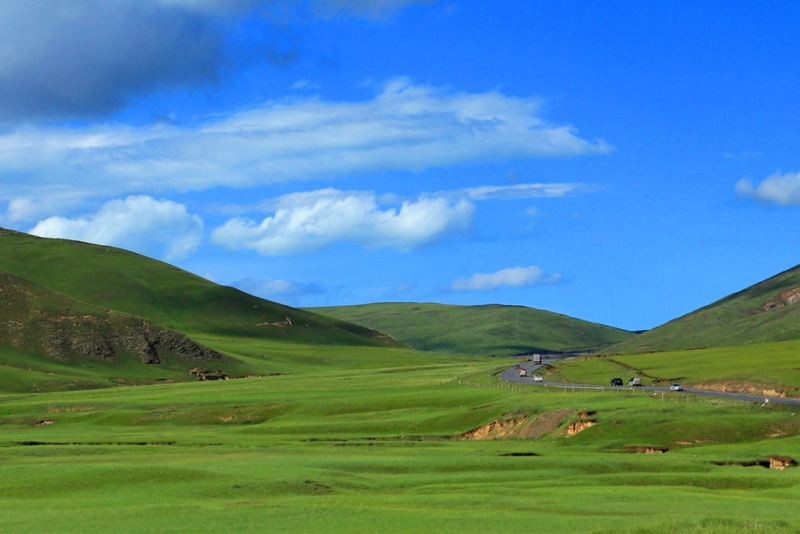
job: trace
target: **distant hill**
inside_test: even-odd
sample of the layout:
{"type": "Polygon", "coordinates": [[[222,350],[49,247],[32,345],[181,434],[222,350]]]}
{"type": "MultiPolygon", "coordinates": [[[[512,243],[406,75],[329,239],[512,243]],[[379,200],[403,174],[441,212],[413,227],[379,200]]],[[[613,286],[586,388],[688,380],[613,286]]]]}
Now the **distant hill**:
{"type": "MultiPolygon", "coordinates": [[[[186,335],[207,334],[263,339],[273,339],[312,344],[398,346],[394,340],[369,329],[286,306],[250,295],[233,288],[219,285],[170,265],[121,249],[68,240],[42,238],[0,228],[0,270],[70,298],[96,307],[146,319],[154,324],[186,335]]],[[[44,306],[47,297],[37,300],[44,306]]]]}
{"type": "Polygon", "coordinates": [[[354,323],[389,334],[402,343],[419,350],[488,355],[504,355],[533,352],[565,352],[595,350],[630,338],[634,333],[546,311],[524,307],[499,305],[464,306],[424,303],[378,303],[362,305],[335,307],[309,308],[310,311],[354,323]]]}
{"type": "Polygon", "coordinates": [[[732,346],[800,339],[800,265],[711,304],[609,348],[610,352],[628,353],[732,346]]]}

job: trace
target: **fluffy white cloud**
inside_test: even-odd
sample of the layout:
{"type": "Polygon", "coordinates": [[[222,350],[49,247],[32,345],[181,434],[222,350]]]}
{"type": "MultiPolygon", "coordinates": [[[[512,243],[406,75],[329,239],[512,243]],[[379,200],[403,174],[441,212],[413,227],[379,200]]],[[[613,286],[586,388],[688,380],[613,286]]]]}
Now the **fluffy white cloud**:
{"type": "MultiPolygon", "coordinates": [[[[388,83],[374,98],[361,102],[325,102],[314,98],[272,102],[252,110],[209,118],[195,126],[158,125],[143,127],[104,125],[82,129],[27,127],[0,135],[0,177],[6,199],[57,194],[62,186],[116,197],[145,190],[157,192],[199,190],[220,186],[245,187],[294,180],[396,170],[419,170],[488,160],[585,155],[610,152],[611,148],[601,141],[590,142],[580,138],[572,127],[549,124],[538,117],[539,101],[533,98],[515,98],[492,92],[471,94],[459,93],[411,84],[408,80],[400,79],[388,83]]],[[[517,189],[516,194],[533,194],[530,189],[517,189]]],[[[474,191],[474,195],[488,195],[492,192],[474,191]]]]}
{"type": "Polygon", "coordinates": [[[764,204],[776,204],[782,206],[800,206],[800,173],[795,173],[783,174],[777,173],[763,180],[758,186],[754,186],[748,179],[744,178],[739,181],[735,186],[735,190],[739,196],[752,198],[764,204]]]}
{"type": "Polygon", "coordinates": [[[212,232],[211,242],[233,249],[252,249],[264,255],[280,255],[320,250],[338,241],[350,242],[369,248],[393,248],[403,251],[408,251],[451,234],[464,231],[470,226],[474,210],[473,204],[464,198],[456,199],[423,196],[413,201],[404,201],[399,206],[382,207],[373,192],[343,192],[332,188],[311,192],[290,194],[275,200],[275,213],[259,222],[239,217],[230,220],[212,232]]]}
{"type": "Polygon", "coordinates": [[[189,214],[183,205],[168,200],[156,200],[147,196],[131,196],[123,200],[113,200],[105,203],[98,212],[90,216],[73,219],[61,217],[52,217],[41,221],[29,232],[37,236],[72,239],[105,245],[118,246],[143,253],[151,253],[156,252],[165,259],[174,261],[184,258],[193,252],[202,240],[203,224],[198,216],[189,214]]]}
{"type": "Polygon", "coordinates": [[[493,273],[477,273],[468,278],[457,280],[451,285],[451,291],[490,291],[502,287],[524,287],[557,282],[560,278],[560,274],[546,275],[538,266],[532,265],[528,267],[516,267],[504,269],[493,273]]]}

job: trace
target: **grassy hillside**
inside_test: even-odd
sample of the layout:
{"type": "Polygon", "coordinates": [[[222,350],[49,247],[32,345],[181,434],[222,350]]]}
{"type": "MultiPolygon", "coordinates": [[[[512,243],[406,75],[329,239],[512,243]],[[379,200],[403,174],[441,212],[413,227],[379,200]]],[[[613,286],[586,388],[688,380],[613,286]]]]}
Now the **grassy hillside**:
{"type": "Polygon", "coordinates": [[[77,300],[108,310],[113,310],[145,318],[159,325],[189,335],[208,334],[283,340],[304,343],[383,346],[396,344],[392,340],[365,328],[295,309],[249,295],[233,288],[218,285],[170,265],[119,249],[60,239],[44,239],[0,228],[0,269],[77,300]]]}
{"type": "Polygon", "coordinates": [[[517,306],[490,305],[480,306],[460,306],[436,304],[401,303],[382,303],[353,306],[310,308],[311,311],[354,323],[389,334],[401,342],[418,350],[487,355],[504,355],[528,352],[562,352],[592,350],[627,339],[634,334],[626,331],[541,310],[517,306]]]}
{"type": "Polygon", "coordinates": [[[612,347],[607,351],[623,353],[691,349],[755,344],[800,339],[800,265],[695,311],[612,347]]]}

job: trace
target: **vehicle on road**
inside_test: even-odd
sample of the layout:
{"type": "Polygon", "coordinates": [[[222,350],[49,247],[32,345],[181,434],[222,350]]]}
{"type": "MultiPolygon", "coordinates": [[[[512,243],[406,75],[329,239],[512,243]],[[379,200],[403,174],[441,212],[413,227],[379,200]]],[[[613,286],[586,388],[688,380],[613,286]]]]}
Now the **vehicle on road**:
{"type": "Polygon", "coordinates": [[[681,384],[677,383],[674,383],[669,386],[669,390],[672,391],[683,391],[683,387],[681,384]]]}
{"type": "Polygon", "coordinates": [[[536,382],[543,382],[543,378],[542,376],[538,374],[534,374],[533,377],[533,381],[536,382]]]}
{"type": "Polygon", "coordinates": [[[612,387],[619,386],[619,387],[623,386],[623,380],[620,378],[612,378],[610,384],[612,387]]]}
{"type": "Polygon", "coordinates": [[[532,358],[532,361],[533,363],[538,365],[542,363],[542,358],[540,354],[534,354],[532,358]]]}
{"type": "Polygon", "coordinates": [[[522,368],[519,371],[519,376],[521,377],[525,377],[527,376],[527,372],[526,369],[522,368]]]}
{"type": "Polygon", "coordinates": [[[631,387],[641,387],[641,378],[637,377],[633,377],[629,379],[628,386],[631,387]]]}

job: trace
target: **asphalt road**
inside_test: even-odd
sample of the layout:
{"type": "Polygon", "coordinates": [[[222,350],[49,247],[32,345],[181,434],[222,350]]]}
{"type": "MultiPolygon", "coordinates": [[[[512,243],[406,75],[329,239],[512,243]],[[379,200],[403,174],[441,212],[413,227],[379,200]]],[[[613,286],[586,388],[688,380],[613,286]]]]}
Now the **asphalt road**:
{"type": "MultiPolygon", "coordinates": [[[[612,387],[608,385],[586,384],[572,384],[543,381],[544,382],[534,382],[532,376],[541,366],[561,358],[557,357],[544,357],[542,365],[533,364],[533,362],[527,362],[520,364],[520,368],[524,368],[527,373],[526,377],[519,377],[520,369],[513,367],[502,372],[499,377],[503,381],[543,387],[557,387],[571,389],[628,390],[628,386],[612,387]]],[[[800,399],[773,397],[724,392],[692,388],[685,388],[682,393],[751,402],[800,406],[800,399]]],[[[643,386],[634,389],[657,392],[669,392],[669,387],[643,386]]],[[[627,377],[622,377],[624,381],[627,377]]]]}

